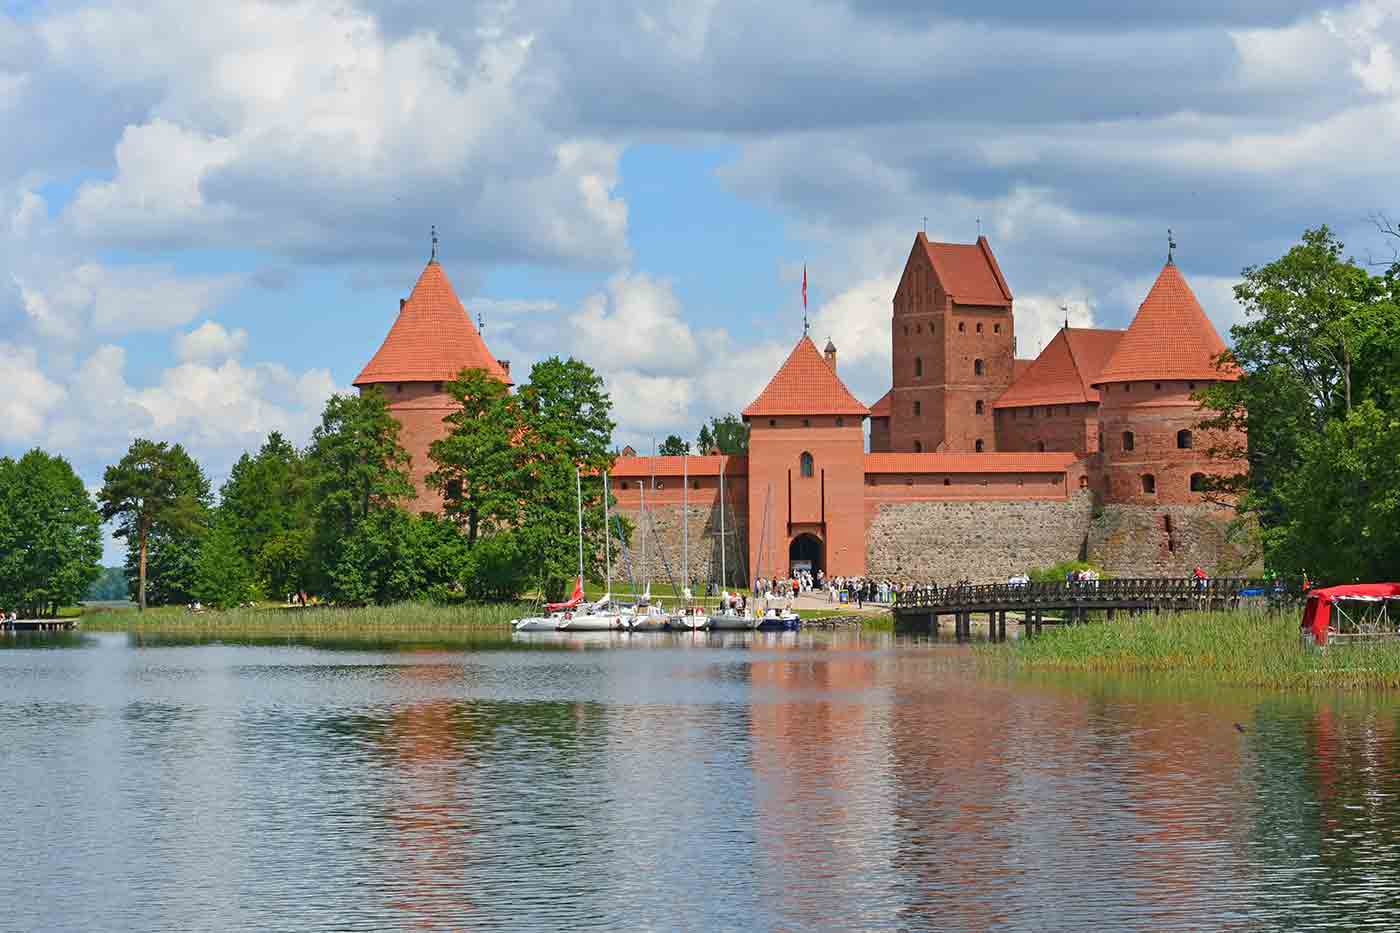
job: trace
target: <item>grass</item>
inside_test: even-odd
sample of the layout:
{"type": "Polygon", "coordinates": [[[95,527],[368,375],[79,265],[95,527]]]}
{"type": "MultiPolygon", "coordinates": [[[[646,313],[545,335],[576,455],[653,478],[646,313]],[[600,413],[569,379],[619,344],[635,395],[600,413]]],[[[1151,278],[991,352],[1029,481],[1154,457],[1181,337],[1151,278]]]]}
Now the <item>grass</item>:
{"type": "Polygon", "coordinates": [[[985,665],[1006,664],[1018,669],[1125,673],[1184,674],[1232,685],[1295,689],[1329,688],[1400,687],[1400,639],[1332,646],[1323,651],[1301,644],[1298,613],[1235,612],[1174,614],[1056,627],[1037,636],[1002,646],[985,646],[980,656],[985,665]]]}

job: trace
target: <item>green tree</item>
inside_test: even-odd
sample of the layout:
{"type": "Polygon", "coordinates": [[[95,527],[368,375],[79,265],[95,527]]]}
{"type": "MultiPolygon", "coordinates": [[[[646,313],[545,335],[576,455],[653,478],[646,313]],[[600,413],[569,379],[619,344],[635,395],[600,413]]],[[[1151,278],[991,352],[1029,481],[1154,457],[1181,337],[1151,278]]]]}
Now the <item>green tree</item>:
{"type": "Polygon", "coordinates": [[[697,438],[697,454],[707,454],[716,447],[723,455],[742,455],[747,453],[749,441],[749,427],[738,415],[728,414],[721,417],[712,417],[709,423],[702,426],[697,438]]]}
{"type": "Polygon", "coordinates": [[[690,453],[690,448],[689,444],[677,435],[673,434],[666,437],[660,446],[659,453],[662,456],[680,456],[690,453]]]}
{"type": "Polygon", "coordinates": [[[101,517],[83,484],[66,460],[34,448],[17,461],[0,457],[0,604],[21,608],[27,616],[55,614],[61,606],[78,602],[101,572],[101,517]]]}
{"type": "Polygon", "coordinates": [[[521,452],[516,443],[523,430],[521,411],[505,385],[480,369],[464,369],[457,379],[447,384],[446,390],[457,406],[444,420],[449,434],[431,444],[428,453],[436,468],[426,477],[429,485],[443,494],[444,514],[464,527],[467,548],[474,546],[482,533],[490,534],[512,525],[519,511],[521,452]]]}
{"type": "Polygon", "coordinates": [[[585,469],[600,470],[610,465],[613,458],[609,448],[615,424],[611,417],[612,403],[601,378],[586,364],[574,359],[549,358],[532,367],[528,383],[520,389],[519,396],[531,442],[545,444],[568,461],[585,469]]]}
{"type": "Polygon", "coordinates": [[[207,518],[209,485],[201,470],[181,446],[137,438],[119,463],[107,467],[98,497],[103,520],[119,522],[115,534],[128,540],[128,567],[135,571],[137,604],[143,611],[147,605],[148,572],[154,542],[164,583],[187,570],[192,581],[193,558],[207,518]]]}
{"type": "MultiPolygon", "coordinates": [[[[349,590],[340,590],[340,582],[350,578],[339,569],[344,551],[352,545],[361,551],[378,546],[377,541],[396,527],[379,513],[400,512],[414,491],[408,472],[410,457],[399,442],[400,427],[381,392],[373,388],[359,395],[333,395],[327,402],[320,425],[315,428],[307,457],[307,480],[314,506],[313,533],[309,548],[314,579],[332,596],[359,602],[367,584],[357,584],[349,590]],[[356,543],[357,536],[373,539],[356,543]]],[[[368,559],[357,555],[350,563],[368,559]]]]}
{"type": "Polygon", "coordinates": [[[305,461],[301,453],[278,432],[273,432],[255,455],[244,454],[235,465],[220,491],[219,521],[228,523],[247,564],[254,569],[261,587],[268,593],[283,593],[301,589],[311,518],[311,506],[305,461]]]}
{"type": "Polygon", "coordinates": [[[260,594],[253,563],[248,558],[235,522],[228,513],[220,512],[195,558],[193,594],[202,602],[218,608],[230,608],[258,598],[260,594]]]}

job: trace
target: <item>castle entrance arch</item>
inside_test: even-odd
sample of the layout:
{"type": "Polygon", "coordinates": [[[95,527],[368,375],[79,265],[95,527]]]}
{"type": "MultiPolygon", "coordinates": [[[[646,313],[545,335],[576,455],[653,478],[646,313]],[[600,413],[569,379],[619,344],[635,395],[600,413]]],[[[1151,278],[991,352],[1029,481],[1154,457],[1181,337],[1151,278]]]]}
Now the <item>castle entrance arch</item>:
{"type": "Polygon", "coordinates": [[[789,547],[789,572],[805,569],[814,575],[820,570],[824,570],[824,550],[822,540],[812,533],[802,533],[793,538],[789,547]]]}

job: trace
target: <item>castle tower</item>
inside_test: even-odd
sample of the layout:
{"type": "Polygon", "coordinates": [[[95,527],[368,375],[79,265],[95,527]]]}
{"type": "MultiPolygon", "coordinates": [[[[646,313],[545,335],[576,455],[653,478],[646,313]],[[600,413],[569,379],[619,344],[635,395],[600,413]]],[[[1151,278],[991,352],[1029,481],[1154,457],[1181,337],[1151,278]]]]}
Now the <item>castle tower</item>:
{"type": "Polygon", "coordinates": [[[750,427],[748,470],[748,504],[749,572],[752,577],[784,576],[798,562],[831,575],[861,575],[866,569],[864,502],[864,419],[869,413],[838,378],[834,345],[824,356],[805,334],[769,384],[741,414],[750,427]]]}
{"type": "Polygon", "coordinates": [[[401,300],[398,316],[381,346],[353,383],[361,392],[373,385],[385,393],[391,412],[401,425],[400,442],[412,457],[411,473],[418,497],[409,507],[413,511],[440,511],[442,498],[426,485],[425,477],[433,468],[427,452],[432,442],[446,435],[443,419],[455,407],[443,387],[464,369],[481,369],[510,386],[509,363],[493,358],[436,258],[435,251],[407,299],[401,300]]]}
{"type": "Polygon", "coordinates": [[[1014,380],[1013,298],[985,236],[973,244],[934,243],[918,233],[893,300],[892,343],[893,388],[890,394],[889,449],[896,452],[990,452],[996,448],[993,404],[1014,380]]]}
{"type": "Polygon", "coordinates": [[[1099,392],[1099,424],[1105,501],[1143,505],[1200,503],[1201,481],[1210,473],[1232,472],[1240,466],[1209,459],[1206,450],[1221,439],[1204,436],[1197,426],[1201,418],[1200,406],[1189,395],[1216,381],[1239,379],[1237,368],[1216,369],[1215,360],[1227,348],[1170,256],[1129,327],[1092,383],[1099,392]]]}

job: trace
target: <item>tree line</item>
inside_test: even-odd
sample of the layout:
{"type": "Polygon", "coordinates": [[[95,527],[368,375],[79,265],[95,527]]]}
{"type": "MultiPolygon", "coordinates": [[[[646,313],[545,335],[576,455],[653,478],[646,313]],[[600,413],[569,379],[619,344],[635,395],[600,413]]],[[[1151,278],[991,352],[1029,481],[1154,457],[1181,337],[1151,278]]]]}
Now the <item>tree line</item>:
{"type": "MultiPolygon", "coordinates": [[[[403,600],[503,599],[533,588],[556,594],[577,571],[576,469],[584,474],[585,555],[602,553],[602,489],[596,476],[611,463],[612,407],[600,377],[581,361],[552,359],[538,363],[515,394],[480,370],[465,370],[443,388],[457,405],[446,419],[448,434],[430,446],[427,484],[443,498],[443,512],[410,512],[414,494],[409,457],[385,395],[377,389],[330,398],[306,448],[300,450],[274,431],[257,452],[243,454],[214,498],[208,476],[180,445],[137,439],[119,463],[109,466],[97,498],[103,518],[116,522],[115,534],[127,542],[126,572],[134,599],[142,606],[194,602],[224,607],[305,591],[342,604],[386,603],[403,600]]],[[[620,521],[613,533],[627,534],[620,521]]]]}
{"type": "Polygon", "coordinates": [[[1269,264],[1246,268],[1234,294],[1245,310],[1246,321],[1231,328],[1233,348],[1227,353],[1244,371],[1239,381],[1218,383],[1198,395],[1210,413],[1204,426],[1247,432],[1247,442],[1224,445],[1211,453],[1242,459],[1249,465],[1246,474],[1212,478],[1213,494],[1237,507],[1257,534],[1260,555],[1268,569],[1290,574],[1306,572],[1312,581],[1340,582],[1388,580],[1400,575],[1400,262],[1376,272],[1343,255],[1344,246],[1326,226],[1309,230],[1285,255],[1269,264]]]}

